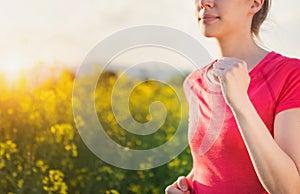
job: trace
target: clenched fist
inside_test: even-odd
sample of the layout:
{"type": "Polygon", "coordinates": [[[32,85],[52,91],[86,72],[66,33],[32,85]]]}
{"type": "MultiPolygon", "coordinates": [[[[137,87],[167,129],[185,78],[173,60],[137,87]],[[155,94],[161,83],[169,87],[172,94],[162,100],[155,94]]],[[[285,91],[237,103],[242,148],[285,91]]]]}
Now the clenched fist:
{"type": "Polygon", "coordinates": [[[171,185],[166,188],[165,191],[166,194],[191,194],[191,188],[190,186],[187,178],[183,176],[182,176],[178,178],[176,182],[175,182],[171,185]]]}
{"type": "Polygon", "coordinates": [[[213,67],[208,73],[212,74],[214,78],[221,86],[223,95],[227,104],[231,107],[237,107],[242,105],[248,97],[247,91],[250,83],[250,77],[248,73],[247,64],[245,61],[239,59],[233,58],[222,58],[212,65],[213,67]]]}

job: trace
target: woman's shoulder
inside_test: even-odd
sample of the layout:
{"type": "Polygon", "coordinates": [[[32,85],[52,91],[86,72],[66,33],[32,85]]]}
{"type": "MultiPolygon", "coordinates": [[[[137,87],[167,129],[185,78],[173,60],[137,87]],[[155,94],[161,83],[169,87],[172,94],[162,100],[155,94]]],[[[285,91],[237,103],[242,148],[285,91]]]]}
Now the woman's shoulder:
{"type": "Polygon", "coordinates": [[[299,59],[295,57],[290,57],[280,53],[274,51],[270,52],[273,53],[274,58],[276,58],[280,60],[278,61],[282,61],[284,64],[289,66],[290,65],[295,64],[296,66],[296,67],[300,65],[300,59],[299,59]]]}
{"type": "Polygon", "coordinates": [[[281,55],[283,59],[282,63],[279,67],[278,72],[281,74],[285,74],[287,76],[295,75],[299,76],[300,74],[300,60],[298,58],[281,55]]]}
{"type": "Polygon", "coordinates": [[[300,59],[296,58],[285,57],[287,58],[286,59],[284,63],[284,67],[287,68],[294,70],[300,71],[298,70],[300,70],[300,59]]]}
{"type": "Polygon", "coordinates": [[[264,61],[266,64],[262,66],[264,66],[265,72],[275,73],[277,75],[291,73],[299,73],[300,71],[300,59],[293,57],[289,57],[285,55],[273,51],[269,53],[268,57],[265,58],[264,61]]]}

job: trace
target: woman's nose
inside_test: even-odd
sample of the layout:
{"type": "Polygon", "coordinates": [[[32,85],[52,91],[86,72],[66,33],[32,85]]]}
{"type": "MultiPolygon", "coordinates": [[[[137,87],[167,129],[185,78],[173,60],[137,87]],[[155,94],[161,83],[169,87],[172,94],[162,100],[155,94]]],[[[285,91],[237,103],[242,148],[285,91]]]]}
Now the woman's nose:
{"type": "Polygon", "coordinates": [[[207,8],[211,8],[214,7],[214,0],[199,0],[198,3],[199,9],[207,8]]]}

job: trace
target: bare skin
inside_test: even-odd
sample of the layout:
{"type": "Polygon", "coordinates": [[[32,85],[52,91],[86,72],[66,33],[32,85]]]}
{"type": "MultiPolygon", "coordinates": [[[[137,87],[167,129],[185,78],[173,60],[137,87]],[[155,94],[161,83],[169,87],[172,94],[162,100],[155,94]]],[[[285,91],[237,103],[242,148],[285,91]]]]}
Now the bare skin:
{"type": "MultiPolygon", "coordinates": [[[[260,9],[263,4],[264,0],[204,0],[200,1],[195,1],[196,7],[196,14],[199,18],[199,25],[205,37],[215,37],[219,50],[219,54],[220,60],[209,70],[210,78],[221,85],[222,92],[226,102],[232,110],[253,165],[260,181],[265,189],[270,193],[279,193],[290,194],[300,193],[300,119],[300,108],[296,108],[285,110],[276,115],[274,122],[274,139],[256,111],[247,94],[250,81],[249,72],[268,52],[258,46],[253,39],[250,29],[252,19],[254,14],[260,9]],[[201,21],[201,17],[205,12],[218,16],[215,20],[207,22],[201,21]],[[231,25],[230,17],[237,17],[225,11],[234,9],[238,11],[232,14],[239,14],[238,21],[233,21],[236,25],[231,25]]],[[[183,194],[192,192],[192,188],[190,184],[193,176],[193,171],[186,178],[189,187],[188,191],[184,190],[179,186],[182,180],[180,179],[166,189],[166,194],[183,194]]]]}

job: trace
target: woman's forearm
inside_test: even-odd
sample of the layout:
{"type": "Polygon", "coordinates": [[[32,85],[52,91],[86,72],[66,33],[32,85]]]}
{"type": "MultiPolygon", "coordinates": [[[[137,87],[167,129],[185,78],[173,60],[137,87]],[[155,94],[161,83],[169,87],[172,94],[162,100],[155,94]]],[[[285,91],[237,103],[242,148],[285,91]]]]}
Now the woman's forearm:
{"type": "Polygon", "coordinates": [[[242,104],[237,105],[239,106],[232,107],[232,110],[239,128],[241,134],[246,146],[253,164],[256,172],[262,184],[266,190],[270,193],[300,193],[299,189],[300,187],[300,176],[296,166],[294,162],[279,146],[275,141],[268,130],[256,111],[249,98],[242,104]]]}

